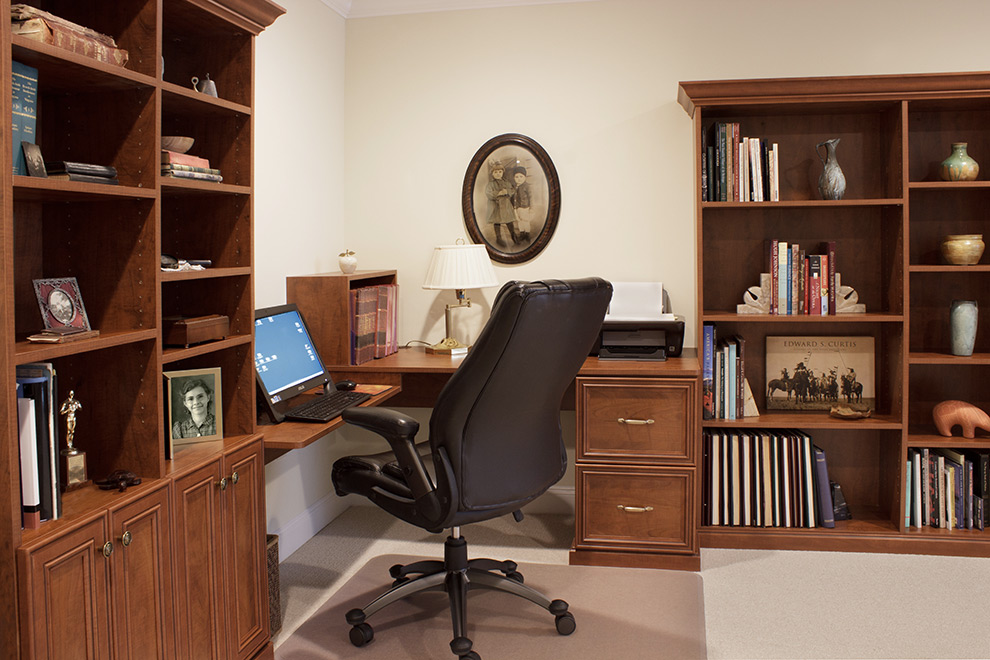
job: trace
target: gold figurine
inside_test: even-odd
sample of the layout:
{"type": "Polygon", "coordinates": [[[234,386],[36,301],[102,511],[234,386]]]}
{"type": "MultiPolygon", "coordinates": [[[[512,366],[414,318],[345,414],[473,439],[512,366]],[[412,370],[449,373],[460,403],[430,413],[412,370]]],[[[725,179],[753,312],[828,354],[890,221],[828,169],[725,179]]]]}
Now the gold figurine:
{"type": "Polygon", "coordinates": [[[87,481],[86,454],[73,446],[76,424],[76,412],[83,406],[74,396],[74,390],[70,390],[68,397],[62,404],[60,408],[60,414],[66,416],[67,433],[66,437],[67,447],[60,451],[63,458],[63,482],[67,490],[83,486],[87,481]]]}

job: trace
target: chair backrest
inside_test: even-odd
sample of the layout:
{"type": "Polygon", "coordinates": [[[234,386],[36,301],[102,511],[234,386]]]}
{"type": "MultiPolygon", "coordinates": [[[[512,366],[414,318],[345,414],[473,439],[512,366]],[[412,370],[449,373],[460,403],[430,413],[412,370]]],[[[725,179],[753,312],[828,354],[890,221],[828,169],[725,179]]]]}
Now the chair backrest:
{"type": "Polygon", "coordinates": [[[567,458],[561,435],[559,412],[562,398],[587,356],[600,329],[612,293],[611,285],[598,277],[574,280],[551,280],[529,283],[507,282],[494,301],[491,316],[468,355],[439,395],[430,421],[430,442],[434,457],[438,491],[447,508],[446,527],[513,512],[547,490],[563,476],[567,458]]]}

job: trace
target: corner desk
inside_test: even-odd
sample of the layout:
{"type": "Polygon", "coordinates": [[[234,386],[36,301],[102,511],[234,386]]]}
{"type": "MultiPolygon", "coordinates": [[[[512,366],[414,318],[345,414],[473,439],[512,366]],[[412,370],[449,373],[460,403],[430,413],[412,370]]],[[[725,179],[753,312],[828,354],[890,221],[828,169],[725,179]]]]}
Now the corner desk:
{"type": "MultiPolygon", "coordinates": [[[[691,570],[701,569],[697,529],[700,524],[698,419],[700,367],[696,349],[687,348],[680,357],[660,362],[610,361],[587,357],[561,407],[576,412],[577,429],[575,467],[575,538],[569,561],[573,564],[668,568],[691,570]]],[[[450,376],[464,358],[429,354],[422,347],[402,348],[397,353],[357,366],[329,366],[335,380],[350,379],[358,383],[390,386],[363,405],[378,405],[387,401],[391,407],[431,407],[450,376]]],[[[265,437],[266,461],[293,448],[307,445],[344,424],[339,418],[325,425],[290,423],[260,427],[265,437]]]]}

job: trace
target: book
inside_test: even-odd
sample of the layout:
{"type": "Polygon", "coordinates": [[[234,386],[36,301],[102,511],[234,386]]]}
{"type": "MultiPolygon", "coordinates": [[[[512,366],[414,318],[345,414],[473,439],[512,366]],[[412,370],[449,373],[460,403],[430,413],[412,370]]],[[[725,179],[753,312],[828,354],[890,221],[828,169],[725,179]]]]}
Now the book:
{"type": "Polygon", "coordinates": [[[827,241],[822,244],[821,248],[827,257],[828,269],[827,273],[828,281],[828,311],[829,315],[836,315],[836,289],[835,285],[836,263],[836,241],[827,241]]]}
{"type": "Polygon", "coordinates": [[[213,168],[181,164],[170,163],[162,165],[161,171],[164,175],[170,172],[195,172],[207,174],[218,175],[218,177],[221,173],[219,169],[213,168]]]}
{"type": "Polygon", "coordinates": [[[171,170],[163,170],[161,176],[168,177],[217,182],[222,182],[223,179],[221,175],[215,174],[191,171],[171,170]]]}
{"type": "Polygon", "coordinates": [[[77,53],[104,63],[123,67],[129,59],[128,51],[118,47],[113,38],[49,13],[24,4],[11,5],[11,29],[13,34],[77,53]]]}
{"type": "Polygon", "coordinates": [[[161,149],[161,164],[185,165],[202,168],[210,169],[210,161],[206,158],[185,153],[181,153],[171,150],[161,149]]]}
{"type": "Polygon", "coordinates": [[[69,173],[76,174],[82,174],[112,178],[117,177],[117,171],[115,167],[102,165],[67,161],[45,161],[45,168],[49,175],[69,173]]]}
{"type": "Polygon", "coordinates": [[[119,180],[116,178],[69,172],[64,173],[50,174],[48,179],[102,184],[115,185],[119,185],[119,180]]]}
{"type": "Polygon", "coordinates": [[[55,423],[54,398],[54,371],[50,363],[30,363],[16,366],[16,381],[21,387],[25,397],[34,400],[38,475],[39,475],[41,520],[53,520],[61,517],[61,493],[57,459],[58,455],[57,427],[55,423]]]}
{"type": "Polygon", "coordinates": [[[375,328],[377,321],[378,294],[376,285],[351,290],[351,295],[354,302],[352,324],[353,331],[352,336],[352,364],[359,365],[374,359],[375,351],[375,328]]]}
{"type": "Polygon", "coordinates": [[[27,163],[22,147],[21,142],[36,143],[38,76],[38,69],[12,60],[11,96],[12,106],[11,128],[12,133],[13,175],[28,175],[27,163]]]}
{"type": "Polygon", "coordinates": [[[813,445],[813,449],[815,465],[815,479],[814,488],[820,525],[827,528],[835,528],[833,500],[831,494],[825,451],[817,445],[813,445]]]}
{"type": "Polygon", "coordinates": [[[99,336],[101,331],[94,329],[68,333],[58,332],[59,329],[51,329],[27,336],[27,340],[31,342],[42,343],[66,343],[99,336]]]}
{"type": "Polygon", "coordinates": [[[766,336],[766,406],[768,410],[829,410],[835,402],[825,397],[820,399],[809,395],[812,383],[833,381],[840,401],[857,411],[875,410],[875,339],[871,336],[766,336]]]}
{"type": "Polygon", "coordinates": [[[41,519],[41,486],[39,478],[35,402],[32,398],[18,397],[17,402],[21,492],[22,514],[22,526],[28,529],[36,529],[40,527],[41,519]]]}

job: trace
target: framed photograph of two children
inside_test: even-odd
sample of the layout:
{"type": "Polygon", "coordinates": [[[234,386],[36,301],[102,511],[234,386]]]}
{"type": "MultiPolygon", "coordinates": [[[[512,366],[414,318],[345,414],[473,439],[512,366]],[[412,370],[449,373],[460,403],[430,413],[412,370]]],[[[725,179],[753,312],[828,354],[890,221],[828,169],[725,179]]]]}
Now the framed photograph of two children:
{"type": "Polygon", "coordinates": [[[536,142],[527,136],[511,133],[497,136],[486,142],[476,153],[469,164],[462,187],[462,209],[467,230],[474,243],[485,245],[491,259],[501,263],[521,263],[531,260],[547,246],[556,228],[560,209],[560,185],[556,170],[547,152],[536,142]]]}

